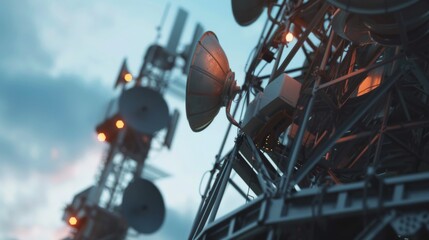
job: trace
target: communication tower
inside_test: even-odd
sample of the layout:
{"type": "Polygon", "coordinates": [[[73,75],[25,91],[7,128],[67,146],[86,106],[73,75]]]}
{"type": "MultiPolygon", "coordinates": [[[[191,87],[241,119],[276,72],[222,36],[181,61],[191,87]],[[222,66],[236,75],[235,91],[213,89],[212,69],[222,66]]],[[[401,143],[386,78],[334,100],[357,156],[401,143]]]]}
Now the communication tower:
{"type": "Polygon", "coordinates": [[[166,176],[165,172],[145,164],[149,153],[155,143],[170,150],[180,114],[178,110],[170,111],[163,95],[170,83],[172,70],[178,66],[177,59],[183,58],[182,72],[185,73],[189,67],[188,60],[195,42],[203,32],[201,25],[197,24],[195,29],[194,38],[182,52],[178,50],[180,39],[189,13],[183,9],[179,7],[169,39],[165,47],[158,44],[161,29],[161,25],[158,29],[158,36],[154,44],[149,47],[144,56],[142,66],[137,76],[133,76],[128,69],[126,60],[124,60],[116,81],[113,88],[120,87],[121,91],[119,98],[112,101],[107,111],[105,120],[96,127],[98,141],[105,142],[110,146],[103,160],[103,165],[96,183],[92,186],[77,194],[64,210],[63,220],[72,228],[72,236],[68,239],[79,240],[113,239],[111,240],[125,239],[127,232],[130,227],[138,233],[147,234],[156,232],[161,226],[164,220],[166,212],[164,202],[161,194],[157,187],[149,180],[151,176],[147,174],[142,174],[144,169],[153,176],[158,177],[166,176]]]}
{"type": "Polygon", "coordinates": [[[227,134],[231,134],[231,125],[239,129],[234,145],[224,152],[225,140],[221,146],[221,155],[217,156],[189,237],[191,239],[428,239],[429,215],[429,2],[421,0],[373,1],[349,0],[286,0],[282,1],[264,0],[232,0],[232,12],[237,23],[242,26],[250,25],[264,13],[266,21],[246,69],[244,83],[239,87],[221,45],[223,37],[211,32],[204,33],[195,48],[187,80],[186,113],[190,128],[197,132],[206,129],[224,105],[230,125],[227,134]],[[243,206],[220,218],[216,216],[228,183],[248,201],[243,206]],[[246,183],[240,187],[231,180],[234,172],[246,183]],[[292,60],[302,59],[300,66],[292,66],[292,60]],[[237,116],[237,109],[246,112],[242,118],[237,116]]]}

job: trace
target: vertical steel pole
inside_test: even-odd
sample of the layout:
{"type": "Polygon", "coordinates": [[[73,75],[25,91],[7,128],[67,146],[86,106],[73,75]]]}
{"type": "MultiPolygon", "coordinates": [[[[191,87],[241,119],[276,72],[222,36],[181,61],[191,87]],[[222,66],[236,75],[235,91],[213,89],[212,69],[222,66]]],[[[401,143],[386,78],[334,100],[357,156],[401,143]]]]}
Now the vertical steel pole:
{"type": "MultiPolygon", "coordinates": [[[[215,157],[215,163],[213,166],[212,170],[210,170],[210,176],[203,194],[202,197],[200,204],[198,208],[196,217],[194,220],[192,228],[191,227],[190,239],[192,239],[200,220],[203,210],[207,204],[205,206],[207,196],[209,192],[210,188],[210,185],[213,179],[214,175],[216,171],[219,167],[221,156],[222,153],[231,129],[232,124],[230,123],[229,122],[227,129],[227,130],[222,141],[221,146],[218,153],[215,157]]],[[[238,110],[239,104],[238,102],[233,112],[233,117],[235,117],[238,110]]],[[[216,178],[214,186],[218,183],[218,178],[216,178]]]]}
{"type": "Polygon", "coordinates": [[[228,158],[224,163],[221,170],[218,174],[216,178],[215,183],[213,187],[207,200],[205,200],[205,204],[197,215],[197,217],[194,222],[189,238],[190,239],[194,239],[197,235],[204,227],[210,215],[210,220],[213,220],[215,218],[219,205],[227,184],[232,168],[235,157],[242,142],[242,135],[237,140],[233,150],[228,158]]]}
{"type": "MultiPolygon", "coordinates": [[[[290,188],[289,184],[292,171],[296,163],[301,146],[302,142],[312,109],[314,105],[315,97],[318,88],[321,80],[320,74],[315,81],[313,88],[312,93],[309,100],[301,123],[299,127],[298,133],[294,141],[292,146],[291,155],[289,159],[289,164],[286,173],[282,177],[278,194],[282,195],[287,193],[290,188]]],[[[329,39],[327,43],[324,55],[320,67],[320,71],[323,71],[326,67],[327,62],[331,51],[331,47],[334,35],[335,35],[331,28],[329,39]]]]}

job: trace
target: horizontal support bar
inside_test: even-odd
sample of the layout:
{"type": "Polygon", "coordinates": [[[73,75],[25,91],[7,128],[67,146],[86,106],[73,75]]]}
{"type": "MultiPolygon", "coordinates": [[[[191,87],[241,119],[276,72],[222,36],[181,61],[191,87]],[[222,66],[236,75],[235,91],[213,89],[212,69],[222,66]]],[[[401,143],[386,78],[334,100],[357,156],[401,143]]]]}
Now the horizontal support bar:
{"type": "Polygon", "coordinates": [[[270,227],[280,226],[285,231],[293,231],[294,225],[313,222],[315,217],[327,221],[345,218],[356,217],[356,221],[361,221],[362,217],[399,208],[416,210],[421,209],[427,209],[429,202],[429,172],[392,177],[384,179],[374,179],[375,181],[367,181],[331,186],[324,189],[318,188],[304,189],[285,198],[274,198],[261,196],[229,214],[208,225],[196,239],[210,239],[214,236],[218,239],[245,239],[260,233],[270,227]]]}

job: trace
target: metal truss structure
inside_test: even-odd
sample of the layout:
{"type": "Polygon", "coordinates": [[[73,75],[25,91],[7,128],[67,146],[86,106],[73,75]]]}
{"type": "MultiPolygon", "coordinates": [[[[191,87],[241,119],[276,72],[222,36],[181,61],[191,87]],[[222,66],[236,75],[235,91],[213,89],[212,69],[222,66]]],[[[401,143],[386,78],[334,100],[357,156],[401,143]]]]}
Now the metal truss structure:
{"type": "MultiPolygon", "coordinates": [[[[347,239],[351,236],[355,236],[355,239],[372,239],[377,237],[387,239],[391,239],[397,236],[413,236],[429,228],[429,212],[428,208],[429,194],[427,186],[429,179],[429,173],[422,173],[408,176],[393,177],[386,179],[378,179],[374,176],[372,180],[334,186],[329,188],[319,188],[305,189],[287,198],[275,198],[263,195],[229,215],[220,219],[216,223],[210,224],[196,237],[199,239],[339,239],[347,239]],[[385,228],[390,225],[390,229],[385,228]]],[[[420,236],[428,237],[427,233],[420,236]]]]}
{"type": "MultiPolygon", "coordinates": [[[[221,155],[225,146],[224,140],[214,165],[190,234],[189,239],[427,239],[429,226],[429,19],[429,4],[425,1],[349,1],[335,0],[257,1],[246,4],[233,0],[233,11],[239,24],[246,26],[249,22],[240,22],[240,12],[246,17],[254,13],[239,11],[245,6],[254,6],[254,12],[260,12],[266,7],[268,16],[260,37],[247,66],[245,79],[233,115],[240,109],[246,110],[246,116],[238,120],[240,129],[231,151],[221,155]],[[260,107],[260,96],[271,94],[270,85],[290,77],[300,84],[296,106],[285,101],[270,105],[268,110],[260,107]],[[247,200],[247,204],[219,219],[216,216],[228,182],[247,200]],[[256,197],[253,201],[231,178],[233,172],[237,173],[256,197]],[[292,66],[291,62],[301,57],[305,58],[300,66],[292,66]],[[293,42],[284,40],[289,32],[297,39],[293,42]]],[[[288,91],[288,79],[284,90],[288,91]]],[[[231,124],[225,138],[230,134],[231,124]]]]}

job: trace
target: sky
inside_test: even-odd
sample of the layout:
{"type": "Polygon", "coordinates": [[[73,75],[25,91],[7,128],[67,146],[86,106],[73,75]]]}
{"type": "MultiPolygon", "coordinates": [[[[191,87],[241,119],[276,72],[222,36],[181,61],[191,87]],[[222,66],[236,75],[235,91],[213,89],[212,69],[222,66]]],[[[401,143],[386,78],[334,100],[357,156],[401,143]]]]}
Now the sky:
{"type": "MultiPolygon", "coordinates": [[[[13,239],[60,239],[66,237],[69,229],[61,219],[63,209],[72,199],[74,195],[94,183],[107,145],[96,141],[95,126],[102,120],[108,101],[119,94],[111,89],[122,61],[126,56],[131,72],[138,74],[144,52],[156,37],[156,29],[167,1],[131,0],[118,1],[110,0],[66,0],[62,1],[46,0],[31,1],[27,0],[0,0],[0,240],[13,239]]],[[[210,170],[224,134],[227,122],[223,108],[210,127],[200,133],[192,133],[186,120],[183,98],[166,94],[171,113],[174,107],[180,109],[181,117],[171,151],[150,152],[149,163],[168,173],[169,177],[154,181],[163,195],[167,210],[166,219],[161,229],[153,235],[142,235],[132,239],[183,239],[187,237],[200,200],[200,183],[205,171],[210,170]]],[[[263,23],[261,19],[251,26],[243,28],[234,22],[229,1],[183,0],[172,2],[165,26],[162,32],[161,43],[165,43],[178,7],[181,6],[190,13],[180,47],[190,41],[195,23],[200,21],[205,29],[216,33],[239,83],[243,81],[243,69],[248,56],[255,44],[263,23]]],[[[221,206],[221,214],[245,202],[228,188],[227,194],[221,206]]],[[[227,149],[232,148],[233,140],[233,136],[228,140],[227,149]]],[[[186,76],[177,76],[185,83],[186,76]]],[[[201,181],[204,187],[207,177],[201,181]]]]}

